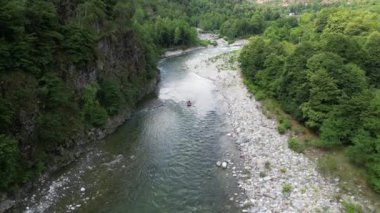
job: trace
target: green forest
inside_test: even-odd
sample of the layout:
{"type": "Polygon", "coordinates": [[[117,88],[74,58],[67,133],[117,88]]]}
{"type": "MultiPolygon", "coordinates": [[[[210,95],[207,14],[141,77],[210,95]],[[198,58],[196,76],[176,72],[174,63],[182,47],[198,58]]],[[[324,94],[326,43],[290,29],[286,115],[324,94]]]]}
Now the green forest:
{"type": "Polygon", "coordinates": [[[208,44],[198,40],[196,26],[208,31],[220,32],[230,39],[264,32],[264,21],[273,20],[279,17],[280,10],[254,6],[250,4],[228,0],[218,1],[132,0],[0,0],[0,168],[0,191],[16,191],[22,185],[31,181],[47,170],[53,171],[64,165],[73,158],[69,150],[74,149],[80,141],[86,140],[86,134],[92,134],[94,128],[103,129],[109,118],[117,115],[125,108],[132,109],[145,91],[148,84],[158,79],[157,62],[164,49],[208,44]]]}
{"type": "MultiPolygon", "coordinates": [[[[326,149],[332,149],[343,146],[347,155],[354,165],[366,168],[368,175],[368,182],[373,189],[380,193],[380,51],[380,8],[378,3],[372,3],[366,6],[361,4],[355,5],[324,8],[316,13],[305,11],[301,14],[285,19],[281,19],[268,26],[262,35],[250,38],[249,43],[242,51],[240,57],[241,68],[247,85],[257,98],[262,99],[271,98],[277,100],[284,111],[319,135],[319,140],[313,141],[313,145],[326,149]]],[[[291,127],[284,121],[280,122],[279,131],[291,127]]]]}
{"type": "Polygon", "coordinates": [[[63,151],[75,147],[78,140],[91,129],[104,127],[109,117],[117,115],[123,108],[133,108],[148,83],[157,79],[157,62],[163,48],[178,46],[190,46],[199,44],[195,28],[190,26],[186,17],[181,17],[183,13],[178,5],[167,1],[91,0],[56,0],[52,1],[42,0],[0,0],[0,169],[0,191],[11,191],[37,177],[49,167],[53,170],[66,162],[65,156],[70,155],[63,151]]]}
{"type": "Polygon", "coordinates": [[[272,98],[279,102],[283,110],[319,135],[321,139],[314,143],[326,149],[342,146],[346,148],[347,154],[355,165],[364,166],[368,172],[368,181],[375,191],[380,193],[380,6],[375,0],[349,4],[322,4],[317,0],[305,5],[299,4],[286,7],[271,5],[260,5],[250,2],[231,0],[75,0],[0,0],[0,191],[11,191],[34,179],[47,170],[65,164],[65,151],[76,146],[79,138],[95,128],[104,128],[109,118],[117,115],[125,108],[133,109],[149,83],[158,79],[157,62],[165,49],[208,44],[198,39],[196,28],[219,34],[229,41],[239,38],[249,38],[249,44],[241,51],[240,64],[247,85],[255,94],[257,98],[272,98]]]}

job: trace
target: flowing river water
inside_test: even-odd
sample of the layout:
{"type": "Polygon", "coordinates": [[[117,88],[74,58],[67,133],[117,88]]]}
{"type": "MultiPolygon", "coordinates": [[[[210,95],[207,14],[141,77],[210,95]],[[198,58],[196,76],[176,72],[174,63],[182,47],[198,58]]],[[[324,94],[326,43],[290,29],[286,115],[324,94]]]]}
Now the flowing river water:
{"type": "Polygon", "coordinates": [[[114,133],[102,141],[89,145],[89,151],[79,159],[59,173],[44,182],[34,194],[26,200],[23,211],[28,212],[128,212],[135,213],[182,212],[238,212],[237,198],[245,196],[237,187],[237,181],[228,168],[224,170],[215,166],[216,161],[228,160],[233,163],[229,165],[239,167],[240,163],[237,150],[231,138],[225,135],[232,130],[225,119],[220,100],[216,98],[217,94],[213,82],[194,73],[185,65],[191,61],[204,60],[240,48],[224,44],[219,46],[199,49],[177,56],[164,59],[158,64],[161,72],[161,81],[158,86],[158,92],[141,103],[135,113],[114,133]],[[190,108],[186,106],[186,100],[191,100],[193,104],[190,108]]]}

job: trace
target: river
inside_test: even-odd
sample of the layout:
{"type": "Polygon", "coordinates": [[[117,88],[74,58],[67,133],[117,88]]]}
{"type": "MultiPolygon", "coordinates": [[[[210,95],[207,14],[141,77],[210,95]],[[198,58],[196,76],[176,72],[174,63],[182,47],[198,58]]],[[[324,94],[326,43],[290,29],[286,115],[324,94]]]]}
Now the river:
{"type": "Polygon", "coordinates": [[[27,198],[23,210],[27,212],[129,212],[134,213],[155,212],[238,212],[237,198],[245,196],[237,186],[237,180],[232,174],[230,168],[225,170],[214,166],[217,161],[228,160],[232,163],[228,167],[239,167],[240,163],[235,145],[227,135],[232,129],[225,120],[220,101],[217,97],[215,86],[212,81],[202,77],[189,70],[186,64],[190,61],[202,60],[240,48],[223,44],[216,47],[202,48],[177,56],[161,60],[158,67],[161,72],[161,79],[156,94],[150,96],[139,105],[135,113],[114,133],[102,141],[89,145],[87,153],[82,156],[74,163],[44,182],[34,194],[27,198]],[[186,106],[186,100],[191,100],[193,104],[190,108],[186,106]]]}

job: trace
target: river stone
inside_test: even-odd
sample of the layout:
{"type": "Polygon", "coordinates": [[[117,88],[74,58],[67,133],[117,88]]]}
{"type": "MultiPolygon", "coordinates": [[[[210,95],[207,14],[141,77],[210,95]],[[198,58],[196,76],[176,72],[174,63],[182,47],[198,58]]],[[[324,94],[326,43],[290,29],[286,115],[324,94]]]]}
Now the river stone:
{"type": "Polygon", "coordinates": [[[216,164],[217,167],[219,167],[223,164],[219,161],[217,161],[216,164]]]}
{"type": "Polygon", "coordinates": [[[16,202],[13,200],[5,200],[1,202],[0,203],[0,212],[6,212],[4,211],[8,210],[14,206],[16,202]]]}
{"type": "Polygon", "coordinates": [[[225,160],[224,163],[223,161],[221,165],[223,169],[226,169],[228,165],[228,164],[225,160]]]}
{"type": "Polygon", "coordinates": [[[305,204],[303,200],[294,200],[292,203],[293,207],[298,210],[301,210],[305,208],[305,204]]]}
{"type": "Polygon", "coordinates": [[[81,187],[80,191],[83,192],[86,190],[84,187],[81,187]]]}

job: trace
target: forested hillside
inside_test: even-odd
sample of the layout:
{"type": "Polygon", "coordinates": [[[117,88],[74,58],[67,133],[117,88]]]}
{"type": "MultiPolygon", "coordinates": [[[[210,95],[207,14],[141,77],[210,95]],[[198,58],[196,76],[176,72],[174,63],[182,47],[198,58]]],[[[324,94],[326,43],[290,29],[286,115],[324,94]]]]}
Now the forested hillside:
{"type": "MultiPolygon", "coordinates": [[[[320,139],[312,144],[327,149],[339,147],[345,147],[346,153],[355,165],[366,168],[368,175],[368,182],[375,191],[380,192],[380,62],[380,5],[374,1],[367,5],[355,4],[343,7],[333,7],[324,9],[315,14],[306,12],[292,18],[290,22],[277,21],[267,28],[263,35],[251,38],[249,43],[243,50],[240,57],[241,68],[248,87],[255,93],[258,98],[272,98],[277,100],[285,111],[319,135],[320,139]]],[[[291,127],[281,120],[279,130],[291,127]]]]}
{"type": "Polygon", "coordinates": [[[12,186],[16,188],[34,178],[47,169],[54,171],[76,158],[71,150],[79,145],[101,138],[121,123],[142,95],[150,91],[153,83],[157,80],[157,61],[163,48],[184,47],[199,44],[195,26],[201,27],[206,30],[220,31],[231,39],[246,35],[260,33],[264,30],[264,21],[279,17],[279,11],[260,8],[256,10],[254,6],[229,0],[224,0],[219,2],[197,1],[184,2],[165,0],[134,1],[120,0],[56,0],[52,1],[40,0],[2,0],[0,4],[0,127],[0,191],[6,191],[12,186]],[[258,15],[251,24],[250,15],[257,11],[258,15]],[[240,13],[245,11],[251,11],[243,17],[240,13]],[[266,18],[258,18],[259,14],[266,18]]]}
{"type": "Polygon", "coordinates": [[[53,171],[73,160],[75,154],[69,151],[79,145],[101,138],[123,121],[138,100],[145,94],[151,91],[158,77],[156,65],[161,49],[166,47],[195,45],[198,41],[195,28],[190,27],[186,21],[180,18],[181,11],[166,1],[92,0],[56,0],[52,1],[40,0],[1,0],[0,5],[0,167],[0,191],[8,190],[32,179],[48,168],[53,171]]]}
{"type": "MultiPolygon", "coordinates": [[[[195,27],[199,27],[207,31],[218,32],[230,40],[264,32],[266,26],[288,12],[288,8],[258,6],[250,3],[230,0],[214,1],[195,0],[191,1],[155,0],[144,1],[140,0],[129,1],[125,0],[25,0],[1,0],[0,5],[0,143],[0,190],[8,190],[12,186],[16,187],[34,178],[47,169],[54,171],[76,158],[71,150],[78,146],[103,137],[118,126],[125,118],[142,95],[152,90],[152,85],[157,79],[156,64],[163,48],[185,47],[199,44],[195,27]]],[[[295,10],[302,10],[305,6],[296,6],[295,10]]],[[[307,6],[312,9],[320,5],[307,6]]]]}
{"type": "Polygon", "coordinates": [[[280,102],[284,110],[321,136],[317,146],[328,147],[344,146],[353,163],[366,167],[369,174],[369,183],[380,193],[380,83],[380,8],[376,1],[353,3],[322,4],[318,1],[286,7],[253,4],[248,1],[222,0],[215,1],[201,0],[184,1],[178,0],[0,0],[0,191],[13,192],[45,171],[55,171],[77,157],[71,150],[79,146],[103,137],[123,122],[140,98],[152,91],[159,76],[156,66],[162,51],[166,48],[187,47],[204,43],[198,40],[196,27],[219,34],[229,40],[254,36],[241,53],[240,62],[248,86],[260,97],[274,98],[280,102]]]}

